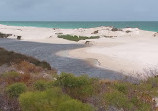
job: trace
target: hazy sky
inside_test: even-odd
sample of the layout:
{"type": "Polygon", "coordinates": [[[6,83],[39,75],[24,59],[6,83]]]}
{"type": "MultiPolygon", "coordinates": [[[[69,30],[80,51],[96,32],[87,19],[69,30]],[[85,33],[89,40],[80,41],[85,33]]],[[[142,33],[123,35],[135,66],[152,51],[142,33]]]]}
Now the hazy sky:
{"type": "Polygon", "coordinates": [[[25,21],[76,21],[158,21],[158,0],[0,0],[0,21],[20,21],[18,20],[25,21]]]}

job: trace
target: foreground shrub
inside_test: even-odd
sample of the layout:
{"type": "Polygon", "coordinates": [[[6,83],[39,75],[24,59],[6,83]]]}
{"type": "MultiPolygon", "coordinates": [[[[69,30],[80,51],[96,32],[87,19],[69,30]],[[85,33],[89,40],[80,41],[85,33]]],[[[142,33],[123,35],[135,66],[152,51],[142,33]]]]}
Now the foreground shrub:
{"type": "Polygon", "coordinates": [[[151,84],[148,84],[148,82],[143,83],[143,82],[139,84],[132,84],[127,82],[123,82],[119,81],[120,82],[116,82],[113,84],[109,85],[108,84],[109,88],[106,93],[105,91],[104,98],[105,102],[107,107],[111,107],[111,106],[115,107],[119,109],[123,108],[123,110],[132,111],[152,111],[152,107],[154,106],[154,103],[152,99],[152,95],[154,98],[155,93],[155,89],[152,88],[151,84]]]}
{"type": "Polygon", "coordinates": [[[132,109],[133,105],[124,94],[116,90],[112,91],[104,94],[106,95],[103,97],[105,97],[105,101],[108,106],[113,106],[117,108],[123,108],[127,110],[128,110],[132,109]]]}
{"type": "Polygon", "coordinates": [[[23,111],[93,111],[91,106],[82,103],[76,100],[71,99],[70,97],[62,93],[61,89],[57,88],[53,88],[42,92],[31,92],[23,93],[19,98],[20,105],[23,111]],[[71,107],[68,107],[69,106],[71,107]],[[72,109],[73,108],[75,109],[72,109]]]}
{"type": "Polygon", "coordinates": [[[56,81],[60,86],[67,87],[71,88],[80,87],[84,85],[87,85],[91,83],[91,79],[89,78],[87,77],[89,76],[85,76],[85,75],[77,77],[72,74],[62,73],[57,79],[57,81],[56,81]]]}
{"type": "Polygon", "coordinates": [[[34,86],[35,89],[41,91],[42,91],[46,90],[49,86],[47,85],[49,85],[46,81],[42,80],[38,80],[40,81],[36,81],[33,86],[34,86]]]}
{"type": "Polygon", "coordinates": [[[21,94],[26,91],[26,87],[27,88],[25,84],[21,83],[16,83],[14,84],[13,84],[7,87],[6,91],[9,96],[12,97],[17,97],[21,94]]]}
{"type": "Polygon", "coordinates": [[[123,82],[118,82],[114,84],[114,88],[118,90],[118,91],[123,93],[126,94],[128,93],[128,89],[130,85],[130,84],[123,82]]]}
{"type": "Polygon", "coordinates": [[[58,111],[94,111],[94,108],[87,104],[84,104],[76,100],[71,100],[67,101],[63,103],[59,106],[58,111]]]}
{"type": "Polygon", "coordinates": [[[151,93],[156,96],[158,96],[157,89],[158,91],[158,78],[157,77],[155,78],[150,78],[146,81],[140,82],[142,83],[138,85],[140,86],[138,86],[140,90],[147,91],[151,93]]]}
{"type": "Polygon", "coordinates": [[[77,99],[85,101],[83,100],[85,100],[89,97],[93,95],[95,92],[95,88],[98,86],[95,84],[97,80],[93,78],[89,78],[89,77],[84,75],[82,76],[76,77],[72,74],[70,74],[62,73],[57,79],[56,84],[64,89],[64,91],[72,97],[77,99]]]}
{"type": "Polygon", "coordinates": [[[150,103],[146,103],[144,102],[140,99],[136,97],[132,97],[134,98],[131,98],[131,102],[133,103],[135,111],[137,109],[139,111],[152,111],[152,105],[150,103]]]}

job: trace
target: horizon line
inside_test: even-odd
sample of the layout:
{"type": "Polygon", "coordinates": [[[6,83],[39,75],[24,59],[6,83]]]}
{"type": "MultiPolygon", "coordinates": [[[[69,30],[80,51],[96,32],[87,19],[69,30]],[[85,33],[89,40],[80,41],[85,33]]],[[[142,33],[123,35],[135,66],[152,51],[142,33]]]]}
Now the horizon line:
{"type": "Polygon", "coordinates": [[[139,21],[141,20],[133,21],[125,21],[127,20],[123,21],[122,20],[118,21],[51,21],[43,20],[45,21],[37,20],[38,21],[32,20],[34,21],[28,20],[29,21],[23,20],[18,20],[20,21],[14,20],[9,21],[11,20],[8,21],[4,20],[1,21],[0,19],[0,22],[158,22],[158,21],[143,21],[145,20],[139,21]]]}

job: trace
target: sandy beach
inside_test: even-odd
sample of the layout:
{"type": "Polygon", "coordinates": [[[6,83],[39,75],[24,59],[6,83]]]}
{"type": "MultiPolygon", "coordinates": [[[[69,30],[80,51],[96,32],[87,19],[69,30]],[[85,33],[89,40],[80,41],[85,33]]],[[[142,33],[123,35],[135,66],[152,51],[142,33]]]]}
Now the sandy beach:
{"type": "MultiPolygon", "coordinates": [[[[75,59],[79,59],[87,62],[94,66],[94,67],[102,69],[106,69],[125,74],[123,75],[132,76],[138,78],[137,72],[138,73],[142,73],[141,78],[145,77],[144,70],[153,69],[155,69],[158,65],[158,34],[155,32],[141,30],[137,28],[126,28],[116,31],[112,31],[113,27],[100,27],[85,29],[81,28],[79,29],[62,29],[46,28],[26,27],[12,26],[0,25],[0,31],[1,33],[10,34],[14,34],[8,38],[15,40],[16,40],[17,36],[21,36],[22,38],[23,39],[19,41],[26,42],[44,43],[51,44],[60,44],[69,45],[74,44],[78,45],[82,45],[85,47],[78,47],[70,49],[55,51],[54,55],[64,57],[75,59]],[[70,34],[68,35],[87,36],[87,37],[94,36],[98,36],[101,38],[97,39],[82,40],[78,42],[66,40],[61,38],[57,38],[58,34],[64,34],[62,35],[70,34]],[[90,44],[86,45],[85,43],[87,40],[90,44]]],[[[3,45],[1,41],[0,46],[1,48],[3,45]]],[[[47,48],[42,48],[47,51],[47,48]]],[[[10,46],[5,46],[8,48],[10,46]]],[[[44,55],[47,56],[47,54],[44,55]]],[[[9,41],[8,44],[9,45],[9,41]]]]}

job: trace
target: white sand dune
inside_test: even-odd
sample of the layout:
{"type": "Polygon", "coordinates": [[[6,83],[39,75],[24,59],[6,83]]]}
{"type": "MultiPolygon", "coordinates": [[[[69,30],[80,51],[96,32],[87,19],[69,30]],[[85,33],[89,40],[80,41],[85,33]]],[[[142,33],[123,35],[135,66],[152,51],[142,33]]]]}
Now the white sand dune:
{"type": "MultiPolygon", "coordinates": [[[[62,29],[44,28],[26,27],[22,27],[10,26],[0,25],[0,32],[10,34],[18,35],[22,36],[22,40],[26,41],[30,41],[46,43],[59,44],[83,44],[87,41],[85,40],[84,40],[77,42],[70,41],[59,38],[57,36],[58,33],[66,34],[82,36],[98,36],[102,37],[99,39],[87,40],[90,41],[94,44],[87,47],[68,51],[69,55],[69,57],[86,60],[95,59],[93,60],[98,60],[100,66],[96,66],[99,67],[104,68],[112,70],[119,72],[123,72],[128,75],[132,72],[136,72],[141,73],[147,68],[153,68],[157,66],[158,66],[158,36],[152,36],[157,32],[145,31],[141,30],[137,28],[127,28],[123,29],[120,31],[111,31],[112,27],[101,27],[85,29],[81,28],[82,29],[62,29]],[[96,33],[93,32],[98,32],[96,33]]],[[[64,56],[61,51],[56,55],[64,56]]],[[[16,35],[9,38],[16,39],[16,35]]],[[[136,77],[138,75],[131,75],[136,77]]]]}

